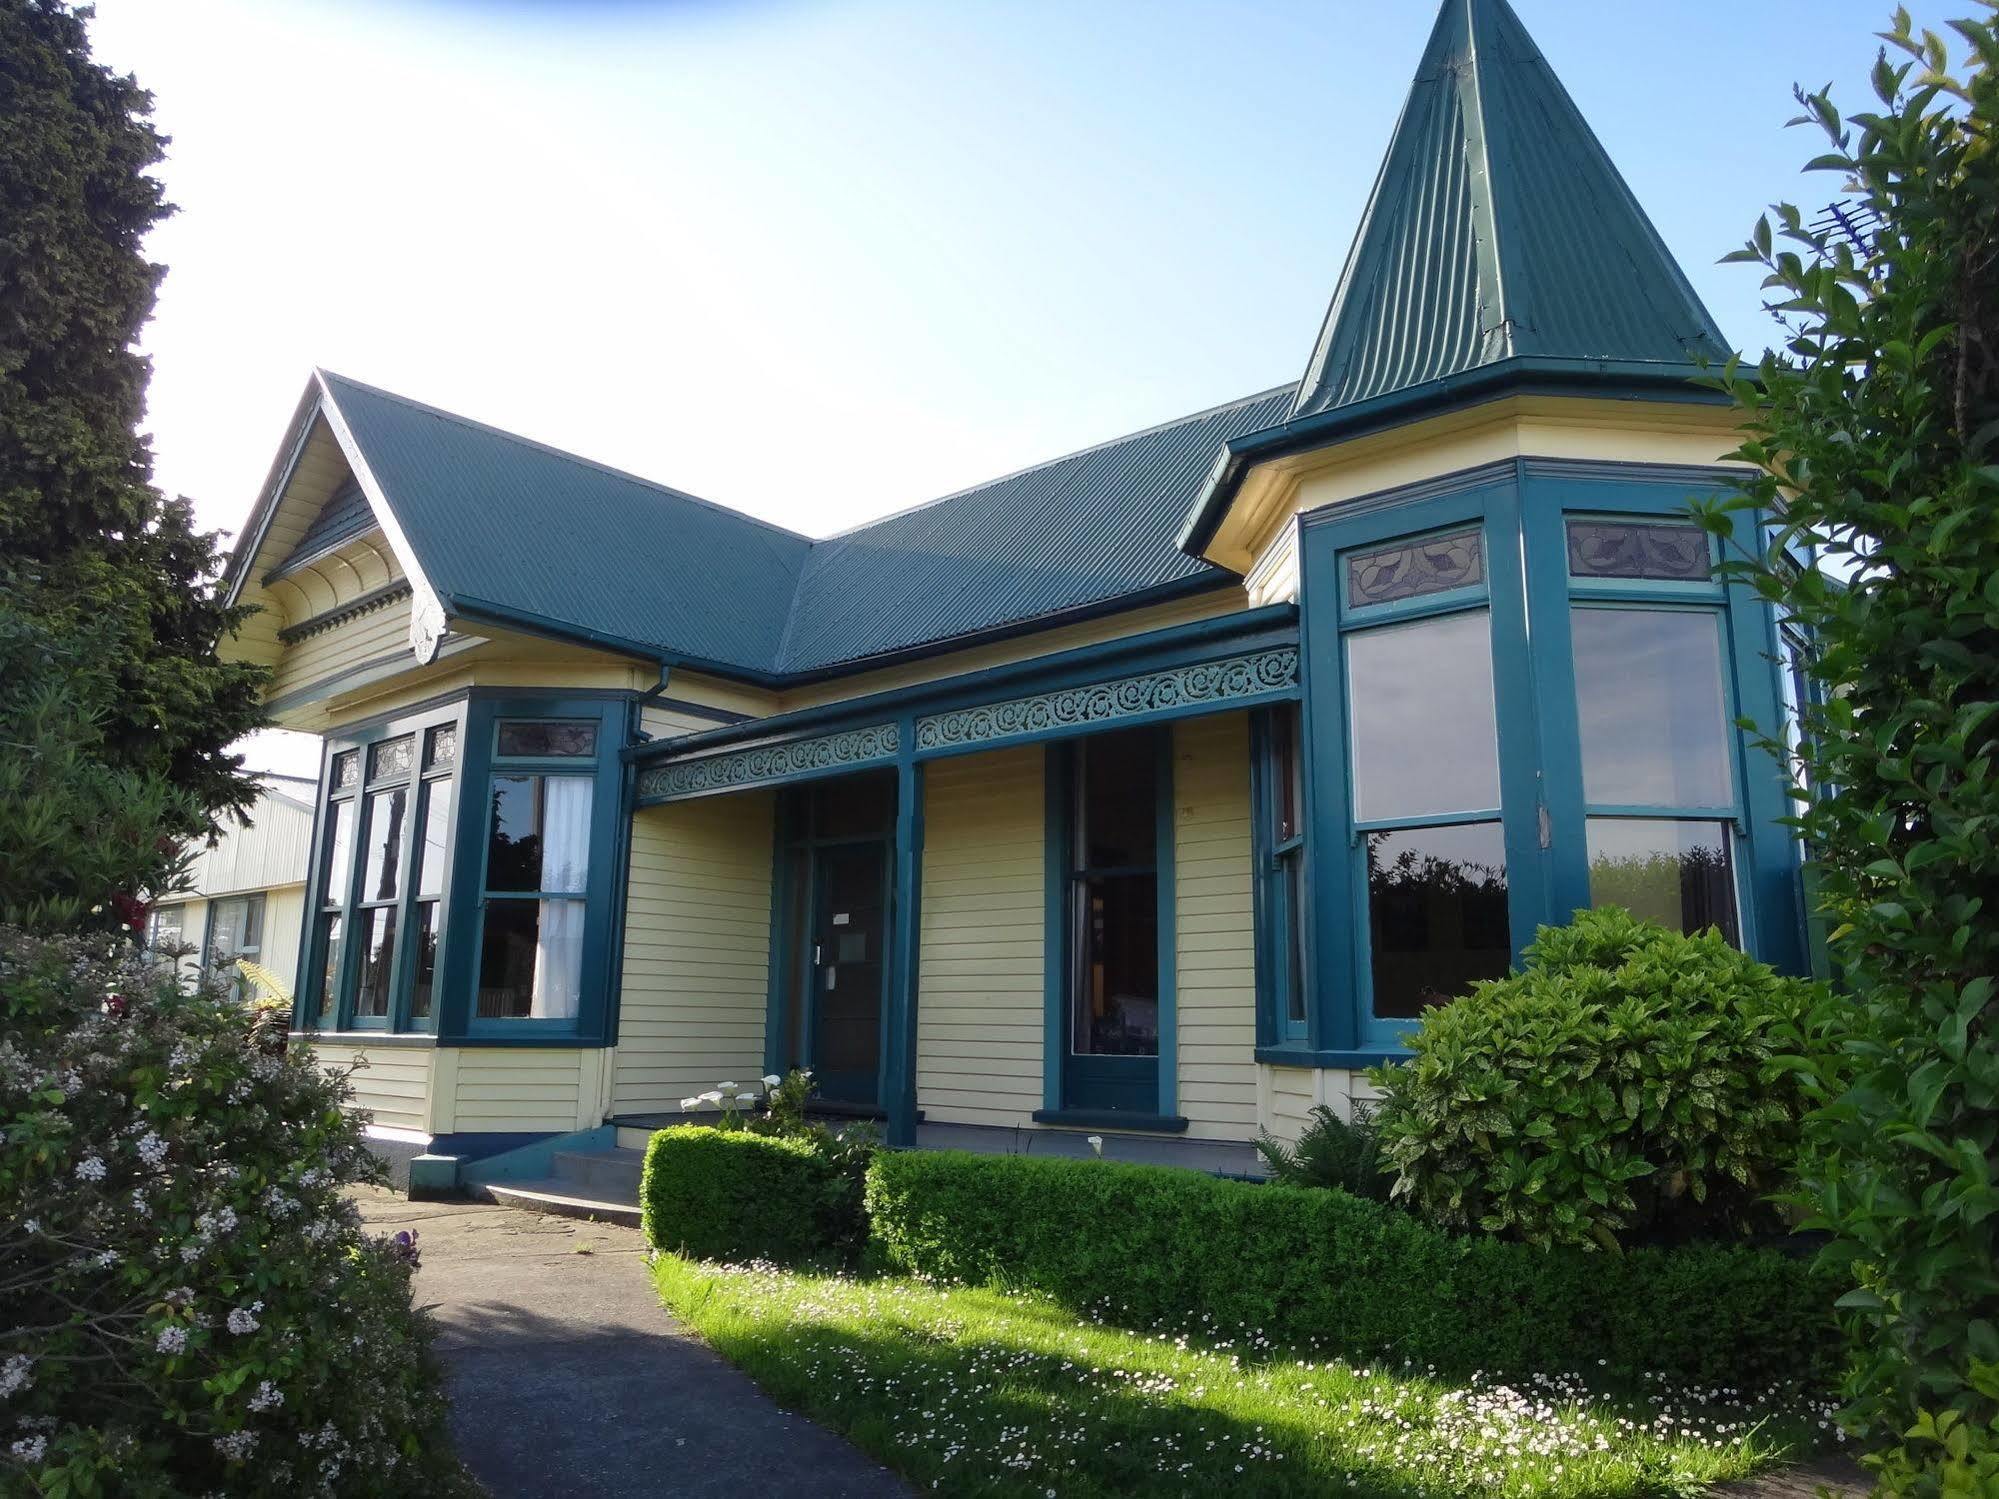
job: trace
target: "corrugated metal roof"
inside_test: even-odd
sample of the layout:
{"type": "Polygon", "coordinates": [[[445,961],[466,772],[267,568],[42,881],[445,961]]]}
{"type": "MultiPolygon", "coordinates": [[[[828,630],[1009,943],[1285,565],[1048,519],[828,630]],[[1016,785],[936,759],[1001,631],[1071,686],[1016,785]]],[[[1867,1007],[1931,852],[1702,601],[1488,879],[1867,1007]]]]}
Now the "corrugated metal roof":
{"type": "Polygon", "coordinates": [[[324,553],[372,528],[375,523],[373,512],[360,486],[350,481],[342,486],[326,501],[284,561],[278,564],[267,577],[282,575],[296,563],[324,553]]]}
{"type": "Polygon", "coordinates": [[[1719,360],[1728,352],[1722,336],[1621,176],[1506,0],[1445,0],[1345,265],[1292,415],[1312,415],[1518,356],[1686,365],[1697,350],[1719,360]]]}
{"type": "Polygon", "coordinates": [[[1179,551],[1178,524],[1205,481],[1224,441],[1281,418],[1294,389],[1286,386],[1143,431],[968,490],[815,544],[802,573],[779,670],[806,672],[1069,611],[1221,573],[1179,551]]]}
{"type": "Polygon", "coordinates": [[[451,606],[484,606],[761,678],[822,673],[889,654],[1228,576],[1177,548],[1178,525],[1226,440],[1282,418],[1296,387],[1286,386],[1199,413],[993,481],[816,543],[757,519],[330,373],[327,388],[433,587],[451,606]]]}
{"type": "Polygon", "coordinates": [[[798,574],[812,545],[808,539],[741,513],[330,373],[326,383],[433,588],[448,600],[474,601],[654,650],[749,670],[765,670],[777,655],[798,574]]]}

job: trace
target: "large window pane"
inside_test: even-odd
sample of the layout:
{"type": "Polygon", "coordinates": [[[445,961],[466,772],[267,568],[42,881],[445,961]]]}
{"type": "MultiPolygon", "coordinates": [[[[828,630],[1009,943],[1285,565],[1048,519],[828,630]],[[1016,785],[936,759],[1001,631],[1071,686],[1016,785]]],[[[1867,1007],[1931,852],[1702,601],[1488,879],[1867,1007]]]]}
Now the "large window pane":
{"type": "Polygon", "coordinates": [[[353,1013],[358,1017],[381,1018],[389,1013],[397,915],[394,905],[374,908],[362,913],[361,948],[353,1013]]]}
{"type": "Polygon", "coordinates": [[[422,843],[418,851],[417,892],[418,898],[433,898],[441,895],[448,862],[448,841],[450,833],[450,784],[444,780],[428,783],[423,792],[424,812],[422,843]]]}
{"type": "Polygon", "coordinates": [[[332,806],[332,824],[327,846],[322,902],[325,906],[338,908],[346,904],[353,857],[353,831],[355,803],[348,799],[332,806]]]}
{"type": "Polygon", "coordinates": [[[1362,822],[1496,809],[1499,801],[1496,726],[1488,613],[1478,610],[1351,633],[1347,638],[1355,819],[1362,822]]]}
{"type": "Polygon", "coordinates": [[[583,893],[586,885],[593,784],[588,778],[573,776],[503,776],[493,778],[486,887],[490,891],[583,893]]]}
{"type": "Polygon", "coordinates": [[[476,1013],[479,1018],[573,1019],[577,1015],[585,903],[577,900],[496,899],[489,902],[484,916],[476,1013]]]}
{"type": "Polygon", "coordinates": [[[415,949],[412,955],[413,977],[410,1016],[413,1021],[427,1020],[431,1016],[436,974],[438,901],[421,902],[415,909],[415,949]]]}
{"type": "Polygon", "coordinates": [[[329,1028],[337,1022],[339,983],[343,941],[345,933],[344,918],[338,913],[325,913],[319,919],[319,937],[322,955],[319,1026],[329,1028]]]}
{"type": "Polygon", "coordinates": [[[408,792],[406,788],[398,787],[391,790],[371,793],[368,798],[367,841],[361,899],[365,902],[392,900],[400,893],[401,855],[408,792]]]}
{"type": "Polygon", "coordinates": [[[1079,869],[1152,867],[1157,857],[1158,769],[1159,741],[1155,730],[1137,730],[1102,735],[1085,740],[1078,746],[1076,859],[1079,869]]]}
{"type": "Polygon", "coordinates": [[[1676,931],[1697,932],[1716,926],[1731,944],[1740,945],[1728,825],[1718,822],[1635,819],[1591,818],[1588,823],[1591,901],[1597,905],[1618,905],[1676,931]]]}
{"type": "Polygon", "coordinates": [[[1076,882],[1078,963],[1073,1019],[1073,1048],[1078,1054],[1152,1056],[1158,1053],[1159,991],[1158,944],[1158,890],[1156,873],[1087,877],[1076,882]]]}
{"type": "Polygon", "coordinates": [[[1478,980],[1505,976],[1512,960],[1502,826],[1495,822],[1368,834],[1366,842],[1374,1014],[1385,1019],[1413,1019],[1427,1007],[1457,998],[1478,980]]]}
{"type": "Polygon", "coordinates": [[[1721,807],[1733,805],[1718,614],[1706,611],[1574,607],[1571,613],[1586,800],[1593,806],[1721,807]]]}

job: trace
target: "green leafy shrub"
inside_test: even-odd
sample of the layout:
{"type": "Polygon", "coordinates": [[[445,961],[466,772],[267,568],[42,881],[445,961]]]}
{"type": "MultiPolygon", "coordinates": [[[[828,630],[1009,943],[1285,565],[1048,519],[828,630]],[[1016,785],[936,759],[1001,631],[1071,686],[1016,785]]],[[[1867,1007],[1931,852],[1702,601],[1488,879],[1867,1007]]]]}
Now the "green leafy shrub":
{"type": "Polygon", "coordinates": [[[1389,1355],[1455,1377],[1484,1371],[1582,1370],[1631,1378],[1644,1373],[1738,1387],[1792,1381],[1817,1386],[1831,1380],[1838,1347],[1831,1283],[1808,1265],[1769,1250],[1727,1244],[1639,1250],[1615,1257],[1446,1234],[1403,1212],[1341,1192],[1254,1185],[1172,1168],[947,1152],[885,1152],[870,1168],[867,1191],[875,1254],[891,1269],[949,1280],[1029,1287],[1133,1329],[1247,1327],[1278,1343],[1367,1361],[1389,1355]]]}
{"type": "Polygon", "coordinates": [[[1805,211],[1780,203],[1732,258],[1757,265],[1782,333],[1758,368],[1721,371],[1748,437],[1731,458],[1756,470],[1737,495],[1706,510],[1710,528],[1733,540],[1731,570],[1776,604],[1810,691],[1797,753],[1812,787],[1837,789],[1802,802],[1800,827],[1813,854],[1831,956],[1850,991],[1848,1069],[1827,1069],[1806,1184],[1815,1226],[1837,1235],[1829,1256],[1859,1283],[1843,1303],[1857,1350],[1847,1420],[1873,1449],[1884,1493],[1917,1496],[1999,1493],[1999,928],[1999,324],[1999,72],[1999,37],[1989,5],[1949,24],[1964,60],[1898,9],[1872,72],[1878,107],[1845,115],[1826,94],[1801,94],[1802,121],[1826,137],[1807,169],[1824,172],[1805,211]],[[1852,234],[1811,206],[1843,197],[1852,234]]]}
{"type": "Polygon", "coordinates": [[[863,1221],[859,1180],[810,1140],[696,1126],[680,1126],[655,1132],[648,1146],[641,1185],[643,1219],[648,1241],[657,1248],[709,1260],[765,1259],[786,1264],[831,1257],[848,1259],[860,1248],[863,1221]]]}
{"type": "Polygon", "coordinates": [[[1274,1182],[1285,1186],[1341,1189],[1372,1201],[1388,1201],[1395,1178],[1384,1166],[1379,1137],[1370,1106],[1356,1103],[1350,1122],[1324,1105],[1312,1109],[1294,1147],[1263,1130],[1255,1142],[1274,1182]]]}
{"type": "Polygon", "coordinates": [[[444,1433],[445,1404],[426,1319],[411,1306],[412,1247],[364,1236],[345,1188],[380,1174],[343,1102],[345,1083],[287,1047],[283,1022],[258,1017],[212,986],[185,994],[169,976],[116,939],[44,940],[0,929],[0,1491],[11,1493],[420,1495],[468,1493],[444,1433]]]}
{"type": "Polygon", "coordinates": [[[1782,1232],[1783,1222],[1768,1196],[1794,1183],[1809,1092],[1783,1056],[1803,1031],[1821,992],[1731,948],[1716,932],[1689,937],[1607,908],[1578,913],[1572,926],[1541,929],[1519,973],[1487,983],[1450,1005],[1429,1010],[1411,1040],[1412,1059],[1369,1074],[1383,1093],[1375,1117],[1385,1159],[1397,1173],[1394,1195],[1437,1224],[1507,1236],[1531,1244],[1603,1247],[1782,1232]]]}

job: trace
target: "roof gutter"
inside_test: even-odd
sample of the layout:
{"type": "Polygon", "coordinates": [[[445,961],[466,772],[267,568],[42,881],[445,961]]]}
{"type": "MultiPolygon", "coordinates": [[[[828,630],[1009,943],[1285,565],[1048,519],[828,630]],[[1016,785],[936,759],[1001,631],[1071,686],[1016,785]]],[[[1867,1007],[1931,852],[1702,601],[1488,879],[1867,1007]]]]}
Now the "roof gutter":
{"type": "Polygon", "coordinates": [[[1506,395],[1536,394],[1635,400],[1674,400],[1698,404],[1726,404],[1729,396],[1694,384],[1700,373],[1696,366],[1630,361],[1522,356],[1302,417],[1230,440],[1221,450],[1208,482],[1181,529],[1177,545],[1192,557],[1202,557],[1220,527],[1243,481],[1260,464],[1506,395]]]}
{"type": "Polygon", "coordinates": [[[625,759],[639,763],[814,729],[837,722],[898,716],[929,705],[936,700],[963,696],[968,692],[1000,692],[1021,681],[1043,679],[1074,668],[1113,666],[1130,658],[1167,649],[1191,647],[1296,625],[1297,605],[1286,602],[1223,615],[900,688],[665,739],[652,740],[625,750],[625,759]]]}

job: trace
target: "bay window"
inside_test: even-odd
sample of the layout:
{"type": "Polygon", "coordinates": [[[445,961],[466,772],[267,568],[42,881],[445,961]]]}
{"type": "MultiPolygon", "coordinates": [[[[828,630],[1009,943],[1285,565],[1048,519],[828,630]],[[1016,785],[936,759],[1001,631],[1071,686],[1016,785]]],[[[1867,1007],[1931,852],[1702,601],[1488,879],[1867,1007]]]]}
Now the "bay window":
{"type": "Polygon", "coordinates": [[[618,858],[618,756],[629,700],[622,694],[559,699],[490,695],[475,689],[460,703],[350,731],[329,747],[299,1013],[327,1031],[423,1032],[451,1041],[477,1035],[483,1044],[576,1044],[596,1039],[607,1020],[610,939],[617,882],[605,864],[618,858]]]}
{"type": "Polygon", "coordinates": [[[1510,473],[1478,476],[1453,493],[1310,513],[1301,523],[1310,855],[1305,954],[1294,960],[1282,945],[1281,712],[1267,714],[1259,763],[1259,968],[1269,1000],[1263,1044],[1348,1066],[1393,1053],[1422,1012],[1510,969],[1541,924],[1564,922],[1581,905],[1617,904],[1678,931],[1712,930],[1782,967],[1800,966],[1795,849],[1785,828],[1784,769],[1739,727],[1738,715],[1775,727],[1782,717],[1773,620],[1747,587],[1717,577],[1713,543],[1685,512],[1687,475],[1620,477],[1617,467],[1528,459],[1510,473]]]}

